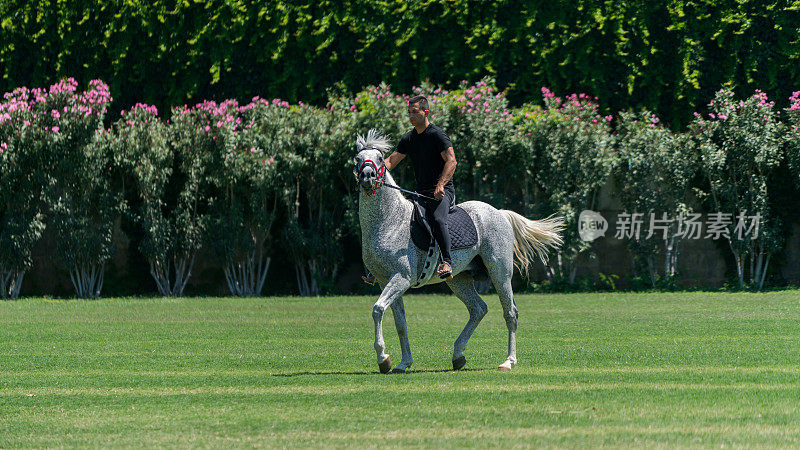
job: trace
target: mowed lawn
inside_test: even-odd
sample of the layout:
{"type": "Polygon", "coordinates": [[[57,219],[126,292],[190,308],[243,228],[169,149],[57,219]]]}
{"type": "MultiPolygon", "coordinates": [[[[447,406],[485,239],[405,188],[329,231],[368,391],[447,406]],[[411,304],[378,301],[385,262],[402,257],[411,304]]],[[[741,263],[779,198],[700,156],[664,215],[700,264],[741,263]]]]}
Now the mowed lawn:
{"type": "MultiPolygon", "coordinates": [[[[468,317],[464,306],[453,296],[406,296],[405,301],[414,365],[406,375],[380,375],[374,358],[371,310],[375,295],[323,298],[120,298],[92,301],[33,299],[0,302],[0,447],[61,446],[248,446],[364,446],[405,445],[458,447],[571,446],[800,446],[800,290],[765,293],[688,293],[519,295],[518,367],[510,374],[495,371],[505,357],[507,333],[496,295],[483,296],[491,309],[468,345],[466,371],[451,372],[452,345],[468,317]]],[[[396,364],[401,358],[391,313],[383,326],[388,350],[396,364]]]]}

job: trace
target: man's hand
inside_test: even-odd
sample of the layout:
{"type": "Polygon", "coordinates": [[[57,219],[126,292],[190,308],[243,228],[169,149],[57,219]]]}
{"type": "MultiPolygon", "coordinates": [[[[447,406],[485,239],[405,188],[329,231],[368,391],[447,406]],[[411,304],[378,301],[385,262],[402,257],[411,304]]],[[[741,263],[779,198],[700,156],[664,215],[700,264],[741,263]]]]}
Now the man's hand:
{"type": "Polygon", "coordinates": [[[441,200],[444,195],[444,185],[451,180],[453,176],[457,163],[455,156],[453,147],[450,147],[441,153],[441,155],[445,162],[443,172],[438,182],[434,192],[434,198],[437,200],[441,200]]]}
{"type": "Polygon", "coordinates": [[[436,200],[440,200],[443,198],[444,194],[444,186],[441,184],[437,184],[437,185],[434,192],[434,197],[436,200]]]}

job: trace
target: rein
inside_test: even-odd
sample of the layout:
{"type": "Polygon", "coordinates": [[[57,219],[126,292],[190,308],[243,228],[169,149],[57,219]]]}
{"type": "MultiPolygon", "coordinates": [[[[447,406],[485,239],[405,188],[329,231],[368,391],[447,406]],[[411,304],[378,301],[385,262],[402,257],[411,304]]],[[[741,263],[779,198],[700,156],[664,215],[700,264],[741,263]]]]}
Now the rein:
{"type": "Polygon", "coordinates": [[[436,201],[435,198],[404,189],[384,182],[386,166],[384,165],[379,169],[374,161],[370,160],[365,160],[359,168],[358,170],[359,174],[369,162],[375,169],[377,174],[378,174],[371,191],[365,191],[366,196],[373,196],[381,186],[389,187],[419,198],[424,198],[430,200],[436,201]]]}
{"type": "Polygon", "coordinates": [[[412,196],[424,198],[430,200],[436,201],[436,199],[432,197],[421,194],[418,193],[413,191],[409,191],[399,187],[384,183],[384,186],[399,190],[405,193],[411,194],[412,196]]]}

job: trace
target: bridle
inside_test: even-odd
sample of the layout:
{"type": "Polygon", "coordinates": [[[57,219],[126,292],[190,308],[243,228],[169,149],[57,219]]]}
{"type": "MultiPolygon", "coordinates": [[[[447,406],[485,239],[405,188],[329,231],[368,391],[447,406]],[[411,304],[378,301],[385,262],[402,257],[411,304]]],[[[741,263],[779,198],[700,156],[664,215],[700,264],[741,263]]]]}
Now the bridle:
{"type": "Polygon", "coordinates": [[[371,190],[364,189],[366,195],[370,196],[374,195],[377,191],[384,183],[384,179],[386,167],[385,164],[382,165],[380,169],[379,169],[374,161],[370,159],[365,159],[359,167],[356,176],[358,181],[358,174],[360,174],[365,167],[369,164],[374,168],[377,175],[376,179],[373,181],[371,190]]]}
{"type": "Polygon", "coordinates": [[[365,193],[367,196],[371,196],[375,194],[379,188],[383,185],[386,166],[382,165],[380,169],[378,169],[374,161],[370,160],[365,160],[359,168],[358,172],[360,173],[367,164],[371,164],[376,171],[377,175],[376,179],[372,182],[372,190],[368,192],[365,188],[365,193]]]}

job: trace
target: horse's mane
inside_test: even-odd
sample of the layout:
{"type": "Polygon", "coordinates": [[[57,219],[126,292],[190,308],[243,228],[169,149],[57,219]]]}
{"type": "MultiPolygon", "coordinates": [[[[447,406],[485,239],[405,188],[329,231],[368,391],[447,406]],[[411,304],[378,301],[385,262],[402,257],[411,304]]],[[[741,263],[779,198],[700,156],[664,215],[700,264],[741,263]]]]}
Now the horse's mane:
{"type": "Polygon", "coordinates": [[[366,148],[374,148],[385,154],[392,146],[388,137],[383,135],[377,129],[370,129],[367,134],[366,138],[360,135],[357,136],[357,150],[360,151],[366,148]]]}

